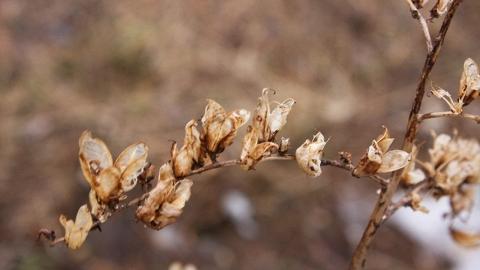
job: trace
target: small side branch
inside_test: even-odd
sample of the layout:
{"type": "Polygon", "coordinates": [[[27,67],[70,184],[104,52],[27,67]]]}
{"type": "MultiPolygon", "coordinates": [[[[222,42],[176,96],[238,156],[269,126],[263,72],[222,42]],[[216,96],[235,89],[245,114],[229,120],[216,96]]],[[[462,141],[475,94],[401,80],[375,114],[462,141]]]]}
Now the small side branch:
{"type": "MultiPolygon", "coordinates": [[[[238,159],[216,162],[191,171],[186,177],[200,174],[212,170],[239,165],[243,163],[238,159]]],[[[341,156],[341,160],[333,160],[325,159],[321,160],[321,166],[329,166],[342,169],[351,173],[353,171],[354,167],[349,160],[341,156]]],[[[38,239],[44,238],[49,241],[52,246],[65,242],[65,237],[56,238],[55,231],[48,229],[41,229],[38,233],[38,239]]],[[[148,192],[138,197],[132,199],[126,203],[117,205],[118,206],[111,210],[111,214],[117,213],[124,209],[137,206],[148,197],[148,192]]],[[[274,155],[263,158],[259,163],[270,161],[288,161],[295,160],[295,155],[285,154],[287,155],[274,155]]],[[[370,175],[369,178],[385,187],[389,180],[383,178],[377,175],[370,175]]],[[[92,226],[91,230],[99,229],[102,223],[99,221],[95,221],[92,226]]]]}
{"type": "Polygon", "coordinates": [[[422,122],[424,120],[438,118],[446,117],[455,118],[462,118],[469,119],[474,121],[478,124],[480,124],[480,115],[476,115],[465,113],[456,113],[449,111],[445,111],[441,112],[433,112],[422,114],[418,114],[417,116],[417,120],[418,122],[422,122]]]}
{"type": "Polygon", "coordinates": [[[428,53],[431,53],[433,49],[433,45],[427,22],[426,20],[420,12],[416,7],[411,0],[406,0],[406,1],[410,8],[413,18],[417,19],[419,22],[421,26],[423,33],[425,37],[427,48],[428,53]]]}

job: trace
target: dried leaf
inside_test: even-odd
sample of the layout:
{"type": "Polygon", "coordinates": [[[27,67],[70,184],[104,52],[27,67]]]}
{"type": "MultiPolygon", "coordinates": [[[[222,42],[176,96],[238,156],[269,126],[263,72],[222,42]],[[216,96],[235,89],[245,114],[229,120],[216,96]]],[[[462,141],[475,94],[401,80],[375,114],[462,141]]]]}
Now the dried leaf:
{"type": "Polygon", "coordinates": [[[87,205],[82,205],[79,209],[76,216],[75,223],[71,220],[67,220],[65,216],[61,215],[59,219],[60,222],[65,229],[65,242],[67,246],[71,249],[77,249],[82,245],[86,238],[93,224],[93,220],[89,211],[87,205]]]}
{"type": "Polygon", "coordinates": [[[465,247],[470,248],[475,248],[480,246],[480,234],[474,233],[465,232],[451,228],[450,229],[450,233],[453,239],[459,244],[465,247]]]}
{"type": "Polygon", "coordinates": [[[269,124],[270,108],[268,95],[271,89],[265,88],[262,91],[262,96],[259,98],[252,122],[252,126],[257,132],[258,141],[263,142],[269,140],[270,135],[269,124]]]}
{"type": "Polygon", "coordinates": [[[323,153],[324,146],[327,144],[322,133],[318,132],[313,138],[311,142],[308,138],[296,151],[296,158],[297,162],[300,167],[307,175],[315,177],[321,175],[321,160],[323,153]]]}
{"type": "Polygon", "coordinates": [[[381,165],[377,172],[378,173],[386,173],[398,170],[405,167],[408,163],[410,158],[410,154],[404,151],[400,150],[392,150],[384,154],[381,165]]]}

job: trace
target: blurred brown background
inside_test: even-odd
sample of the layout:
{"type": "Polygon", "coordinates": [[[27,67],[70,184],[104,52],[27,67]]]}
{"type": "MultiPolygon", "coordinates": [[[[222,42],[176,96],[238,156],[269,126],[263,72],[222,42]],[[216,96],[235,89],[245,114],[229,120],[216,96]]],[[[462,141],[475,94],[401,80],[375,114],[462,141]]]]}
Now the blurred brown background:
{"type": "MultiPolygon", "coordinates": [[[[82,248],[76,252],[35,242],[35,233],[41,227],[50,227],[63,234],[57,218],[61,212],[73,217],[79,206],[87,200],[88,188],[82,177],[77,159],[79,134],[86,128],[105,140],[115,156],[128,144],[141,140],[150,145],[150,160],[158,166],[167,160],[171,140],[183,141],[183,127],[188,120],[201,118],[207,98],[215,99],[228,110],[239,108],[253,109],[263,86],[279,89],[274,99],[295,98],[297,102],[281,135],[290,137],[295,147],[319,129],[331,139],[326,148],[327,158],[336,158],[338,150],[352,151],[356,160],[385,123],[396,137],[401,137],[426,51],[419,24],[412,19],[404,1],[345,0],[255,1],[182,1],[124,0],[94,1],[0,0],[0,269],[165,269],[173,261],[192,262],[200,269],[345,269],[375,200],[375,184],[352,178],[343,171],[325,167],[322,177],[309,179],[292,163],[273,162],[258,166],[256,171],[244,172],[237,168],[212,171],[195,178],[192,197],[179,221],[159,232],[146,229],[135,221],[132,209],[116,215],[102,227],[103,232],[93,231],[82,248]]],[[[432,77],[435,83],[447,89],[456,90],[464,59],[470,57],[480,62],[480,1],[464,1],[459,9],[432,77]]],[[[368,269],[452,269],[455,265],[450,258],[427,248],[390,221],[381,229],[369,256],[368,269]]],[[[421,139],[427,139],[429,128],[447,132],[457,127],[463,134],[478,137],[479,127],[464,121],[434,120],[421,130],[421,139]]],[[[425,111],[446,109],[442,103],[426,97],[425,111]]],[[[239,155],[239,140],[221,157],[228,160],[239,155]]],[[[479,113],[479,104],[473,104],[469,111],[479,113]]],[[[431,29],[439,29],[438,21],[431,29]]]]}

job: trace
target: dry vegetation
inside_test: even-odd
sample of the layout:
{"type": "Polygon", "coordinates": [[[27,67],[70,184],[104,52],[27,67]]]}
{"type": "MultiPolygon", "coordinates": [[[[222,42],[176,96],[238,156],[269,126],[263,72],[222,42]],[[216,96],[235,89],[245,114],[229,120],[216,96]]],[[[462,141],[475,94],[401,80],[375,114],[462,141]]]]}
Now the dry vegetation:
{"type": "MultiPolygon", "coordinates": [[[[401,138],[426,50],[424,37],[418,25],[409,15],[404,1],[374,2],[376,1],[302,1],[298,2],[256,1],[185,1],[181,2],[127,1],[1,1],[0,6],[0,124],[0,167],[3,172],[0,193],[1,229],[4,233],[0,242],[0,269],[96,269],[165,268],[174,261],[192,262],[200,269],[346,269],[361,231],[351,238],[353,221],[363,228],[376,195],[375,190],[386,185],[383,173],[407,166],[401,177],[412,186],[398,202],[387,209],[386,217],[404,205],[424,211],[421,201],[425,189],[437,197],[448,196],[453,210],[444,223],[462,218],[471,209],[473,194],[470,184],[478,174],[478,166],[471,166],[469,162],[478,162],[478,143],[461,137],[478,139],[478,126],[472,122],[480,112],[478,101],[471,103],[478,91],[478,76],[472,70],[468,57],[479,60],[480,46],[477,41],[480,5],[474,1],[464,1],[452,23],[441,55],[426,87],[432,90],[417,121],[424,122],[416,142],[420,149],[417,164],[401,159],[408,152],[387,151],[391,143],[387,132],[371,142],[371,152],[360,159],[382,124],[387,124],[393,137],[401,138]],[[172,152],[170,140],[181,141],[186,123],[193,118],[200,120],[207,97],[214,99],[227,108],[246,108],[253,113],[259,91],[265,85],[279,90],[275,98],[293,97],[297,102],[288,117],[288,123],[276,137],[252,127],[239,129],[236,142],[225,151],[209,138],[207,111],[199,133],[193,132],[197,122],[188,122],[185,146],[172,152]],[[174,182],[160,197],[179,209],[190,198],[178,222],[158,232],[144,229],[135,222],[133,211],[109,217],[109,210],[125,207],[121,199],[132,189],[140,168],[150,168],[146,162],[146,151],[149,161],[158,165],[187,159],[187,165],[162,171],[174,182]],[[69,247],[83,246],[74,252],[61,248],[51,248],[33,241],[38,227],[55,227],[58,212],[71,217],[89,198],[89,185],[94,191],[97,221],[89,219],[86,207],[80,208],[81,228],[97,228],[102,219],[110,221],[101,225],[102,232],[91,231],[85,244],[86,230],[70,235],[69,247]],[[145,143],[132,146],[140,156],[125,164],[111,160],[102,165],[93,158],[84,158],[83,168],[78,164],[75,145],[79,135],[87,128],[107,142],[114,156],[130,143],[141,140],[145,143]],[[326,146],[320,134],[302,146],[314,152],[297,150],[297,160],[309,175],[322,175],[314,179],[306,177],[293,162],[275,161],[257,164],[266,155],[271,159],[293,159],[282,152],[281,136],[290,138],[290,153],[318,131],[331,137],[326,146]],[[119,184],[115,189],[94,189],[93,179],[107,168],[119,184]],[[255,171],[243,172],[237,167],[210,170],[221,151],[221,162],[232,160],[247,169],[257,167],[255,171]],[[320,161],[325,165],[334,165],[368,178],[356,179],[339,169],[315,167],[308,163],[313,157],[317,165],[323,155],[331,159],[320,161]],[[344,217],[341,208],[350,201],[359,205],[360,219],[344,217]],[[439,133],[451,133],[455,127],[461,136],[436,135],[434,145],[428,131],[432,128],[439,133]],[[192,195],[186,193],[192,183],[179,179],[196,172],[192,195]],[[235,208],[246,203],[247,215],[239,215],[235,208]],[[205,151],[195,152],[197,136],[205,151]],[[459,98],[454,95],[462,69],[459,98]],[[339,159],[339,151],[352,152],[353,166],[345,152],[339,159]],[[231,211],[228,204],[240,200],[231,211]],[[470,103],[467,114],[462,108],[470,103]],[[301,154],[310,157],[302,162],[301,154]]],[[[426,250],[400,232],[393,224],[385,223],[369,251],[368,269],[450,269],[448,260],[426,250]]],[[[143,205],[154,209],[137,210],[137,217],[153,228],[163,227],[179,215],[178,211],[157,212],[159,205],[142,200],[143,205]]],[[[454,240],[468,246],[477,245],[478,236],[452,228],[454,240]]],[[[431,34],[438,32],[443,16],[430,25],[431,34]]],[[[80,224],[62,219],[65,228],[75,229],[80,224]]],[[[155,170],[149,169],[137,180],[145,182],[155,170]]],[[[145,199],[138,188],[127,195],[145,199]]],[[[96,140],[88,133],[83,134],[81,142],[96,140]]],[[[438,41],[432,38],[432,51],[438,41]]],[[[402,148],[398,141],[392,149],[402,148]]]]}

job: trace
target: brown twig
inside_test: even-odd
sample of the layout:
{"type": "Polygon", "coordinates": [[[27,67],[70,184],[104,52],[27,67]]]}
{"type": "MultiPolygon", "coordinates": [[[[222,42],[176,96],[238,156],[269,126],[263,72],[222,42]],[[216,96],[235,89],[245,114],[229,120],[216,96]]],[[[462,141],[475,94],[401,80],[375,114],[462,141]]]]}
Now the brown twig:
{"type": "MultiPolygon", "coordinates": [[[[420,110],[424,96],[426,83],[429,76],[435,64],[441,48],[444,42],[446,34],[455,13],[462,0],[454,0],[451,4],[442,24],[441,28],[434,41],[433,50],[427,56],[422,71],[419,83],[417,85],[415,97],[410,113],[407,125],[407,130],[404,139],[403,146],[403,150],[409,152],[412,150],[413,143],[416,137],[419,122],[417,116],[420,110]]],[[[391,180],[386,189],[382,190],[378,198],[375,206],[371,214],[368,224],[363,232],[362,237],[355,250],[350,265],[350,269],[360,269],[364,268],[366,262],[367,252],[373,240],[378,229],[384,220],[384,216],[390,204],[394,194],[398,187],[401,175],[401,170],[394,173],[391,180]]]]}
{"type": "Polygon", "coordinates": [[[461,118],[470,119],[474,121],[478,124],[480,124],[480,115],[476,115],[465,113],[456,113],[449,111],[444,111],[440,112],[433,112],[422,114],[418,114],[417,116],[417,120],[418,122],[422,122],[424,120],[438,118],[446,117],[455,118],[461,118]]]}
{"type": "Polygon", "coordinates": [[[390,204],[384,216],[384,220],[386,220],[392,216],[398,209],[408,206],[411,203],[412,199],[412,195],[430,187],[431,186],[431,182],[427,179],[426,179],[410,187],[409,191],[406,192],[403,197],[396,202],[390,204]]]}
{"type": "Polygon", "coordinates": [[[427,22],[423,16],[411,0],[406,0],[409,6],[412,13],[412,16],[416,19],[418,19],[420,24],[426,40],[427,50],[428,53],[431,53],[433,49],[432,41],[427,22]]]}

